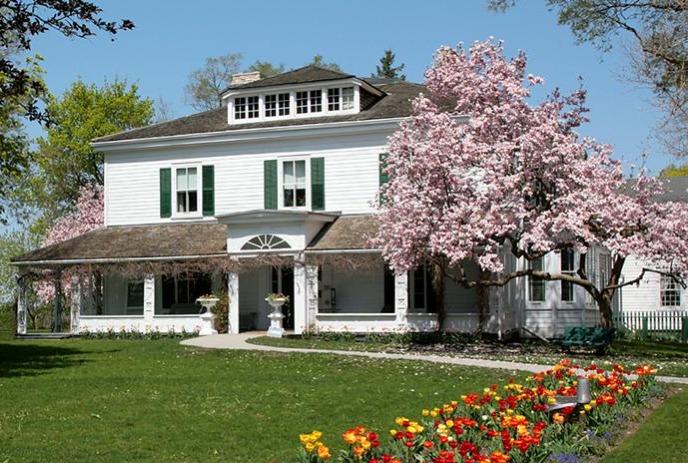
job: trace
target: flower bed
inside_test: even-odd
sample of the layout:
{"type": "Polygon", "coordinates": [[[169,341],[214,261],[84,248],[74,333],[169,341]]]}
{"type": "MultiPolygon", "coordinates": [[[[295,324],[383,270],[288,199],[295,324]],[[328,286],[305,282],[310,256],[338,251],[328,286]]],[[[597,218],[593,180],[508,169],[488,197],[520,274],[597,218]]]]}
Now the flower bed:
{"type": "MultiPolygon", "coordinates": [[[[349,429],[341,435],[347,447],[335,456],[334,460],[344,463],[362,462],[367,463],[514,463],[539,462],[576,463],[582,456],[603,453],[622,423],[632,417],[648,399],[659,395],[661,391],[654,377],[656,370],[649,366],[640,366],[631,371],[637,378],[632,380],[623,367],[617,364],[610,372],[591,365],[583,369],[568,360],[563,360],[550,370],[529,376],[523,385],[512,381],[500,387],[494,384],[480,392],[461,396],[459,400],[444,404],[440,407],[423,410],[421,419],[414,421],[405,417],[398,417],[386,438],[362,425],[349,429]],[[580,371],[589,380],[592,397],[591,403],[569,406],[552,413],[548,413],[548,407],[556,402],[555,396],[576,397],[580,371]]],[[[333,459],[330,449],[322,440],[322,432],[314,432],[300,435],[301,447],[299,463],[319,463],[333,459]]]]}

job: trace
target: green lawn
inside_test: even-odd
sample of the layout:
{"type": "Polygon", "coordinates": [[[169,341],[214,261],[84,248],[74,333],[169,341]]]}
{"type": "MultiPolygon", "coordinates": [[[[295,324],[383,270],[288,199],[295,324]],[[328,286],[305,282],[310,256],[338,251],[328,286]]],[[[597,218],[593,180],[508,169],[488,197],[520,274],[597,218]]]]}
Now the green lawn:
{"type": "Polygon", "coordinates": [[[464,392],[509,379],[509,372],[402,361],[387,361],[326,355],[284,354],[202,350],[180,346],[177,340],[143,341],[85,340],[0,342],[0,462],[177,462],[245,462],[290,461],[298,448],[298,433],[315,429],[324,430],[326,443],[339,447],[341,432],[351,425],[364,423],[385,432],[398,414],[417,416],[422,408],[454,399],[464,392]]]}
{"type": "Polygon", "coordinates": [[[540,342],[528,342],[515,349],[512,345],[489,344],[487,349],[480,350],[480,343],[472,342],[429,351],[426,346],[417,346],[379,340],[362,342],[358,341],[313,338],[305,339],[295,337],[278,339],[265,336],[249,340],[250,343],[286,347],[313,348],[317,349],[404,352],[421,353],[425,352],[442,355],[451,355],[552,365],[565,357],[571,358],[584,365],[594,362],[601,367],[609,369],[615,362],[631,366],[643,363],[651,363],[657,367],[660,375],[688,377],[688,344],[661,342],[616,340],[609,353],[603,356],[581,353],[566,353],[557,344],[546,345],[540,342]]]}
{"type": "Polygon", "coordinates": [[[634,434],[623,441],[621,445],[603,459],[601,463],[653,462],[672,463],[685,463],[688,459],[688,428],[684,424],[685,418],[688,414],[688,392],[684,391],[669,399],[646,420],[634,434]]]}

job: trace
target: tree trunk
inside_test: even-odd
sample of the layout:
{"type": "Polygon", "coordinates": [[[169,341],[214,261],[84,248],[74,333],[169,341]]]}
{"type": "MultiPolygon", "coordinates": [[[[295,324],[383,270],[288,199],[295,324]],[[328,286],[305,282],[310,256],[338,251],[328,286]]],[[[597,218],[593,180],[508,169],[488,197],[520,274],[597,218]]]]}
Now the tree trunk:
{"type": "MultiPolygon", "coordinates": [[[[489,294],[490,296],[490,287],[484,284],[478,284],[476,288],[477,291],[479,315],[477,333],[482,334],[484,330],[487,317],[490,307],[489,294]]],[[[480,275],[480,281],[484,281],[490,277],[490,271],[481,270],[480,275]]]]}
{"type": "Polygon", "coordinates": [[[432,265],[432,284],[434,308],[437,314],[438,320],[438,331],[444,332],[446,316],[446,309],[444,301],[445,285],[445,276],[446,270],[444,262],[435,261],[432,265]]]}
{"type": "Polygon", "coordinates": [[[614,328],[613,322],[612,299],[613,295],[610,295],[605,292],[601,294],[596,298],[596,302],[600,311],[602,327],[607,328],[614,328]]]}

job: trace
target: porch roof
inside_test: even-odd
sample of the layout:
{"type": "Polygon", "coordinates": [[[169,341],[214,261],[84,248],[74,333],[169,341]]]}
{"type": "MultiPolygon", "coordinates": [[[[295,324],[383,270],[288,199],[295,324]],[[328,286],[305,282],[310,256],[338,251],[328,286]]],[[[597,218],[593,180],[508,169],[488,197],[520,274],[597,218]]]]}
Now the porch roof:
{"type": "MultiPolygon", "coordinates": [[[[62,242],[37,249],[10,259],[14,265],[52,266],[97,263],[113,263],[125,261],[170,260],[227,255],[227,224],[213,222],[211,223],[161,224],[133,226],[116,226],[101,228],[62,242]]],[[[306,252],[361,250],[373,250],[368,240],[377,233],[377,222],[374,215],[353,215],[319,214],[319,217],[325,224],[308,245],[306,252]]]]}
{"type": "Polygon", "coordinates": [[[378,232],[378,224],[374,215],[370,214],[364,215],[347,215],[341,216],[335,221],[324,226],[307,247],[307,251],[346,250],[369,250],[373,249],[369,241],[378,232]]]}
{"type": "Polygon", "coordinates": [[[190,224],[167,224],[132,226],[117,226],[101,228],[68,240],[31,251],[22,255],[12,258],[11,262],[16,265],[32,265],[43,264],[47,265],[88,263],[93,262],[101,263],[114,262],[125,260],[170,259],[211,256],[226,253],[226,242],[227,238],[226,225],[215,223],[194,223],[190,224]]]}

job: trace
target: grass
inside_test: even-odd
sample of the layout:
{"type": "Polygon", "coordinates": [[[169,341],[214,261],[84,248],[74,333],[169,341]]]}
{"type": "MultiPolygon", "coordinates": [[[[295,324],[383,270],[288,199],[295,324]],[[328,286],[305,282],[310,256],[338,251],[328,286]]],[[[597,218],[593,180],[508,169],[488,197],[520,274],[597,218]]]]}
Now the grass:
{"type": "Polygon", "coordinates": [[[589,353],[566,353],[556,344],[546,345],[541,342],[529,342],[518,345],[493,343],[483,350],[479,342],[469,342],[450,345],[434,346],[401,344],[392,341],[388,342],[378,339],[364,342],[339,339],[324,339],[315,337],[307,339],[295,337],[278,339],[265,336],[248,340],[252,343],[272,346],[354,351],[399,351],[482,358],[551,365],[566,357],[586,365],[593,362],[604,368],[610,368],[615,362],[630,366],[649,362],[657,367],[660,375],[688,377],[688,344],[665,342],[618,340],[614,342],[608,354],[599,356],[589,353]]]}
{"type": "Polygon", "coordinates": [[[688,392],[684,391],[671,397],[659,408],[652,413],[640,426],[634,434],[622,441],[618,447],[601,460],[602,463],[651,462],[674,463],[685,463],[688,459],[688,427],[681,425],[688,414],[688,392]]]}
{"type": "Polygon", "coordinates": [[[450,400],[467,391],[509,379],[510,372],[403,361],[388,361],[315,354],[280,354],[228,351],[210,351],[180,346],[177,340],[144,341],[71,339],[59,341],[0,341],[0,463],[36,461],[161,462],[282,462],[292,460],[298,447],[297,433],[319,429],[325,432],[325,441],[337,449],[342,431],[353,424],[364,423],[384,431],[398,414],[417,416],[422,408],[450,400]]]}

